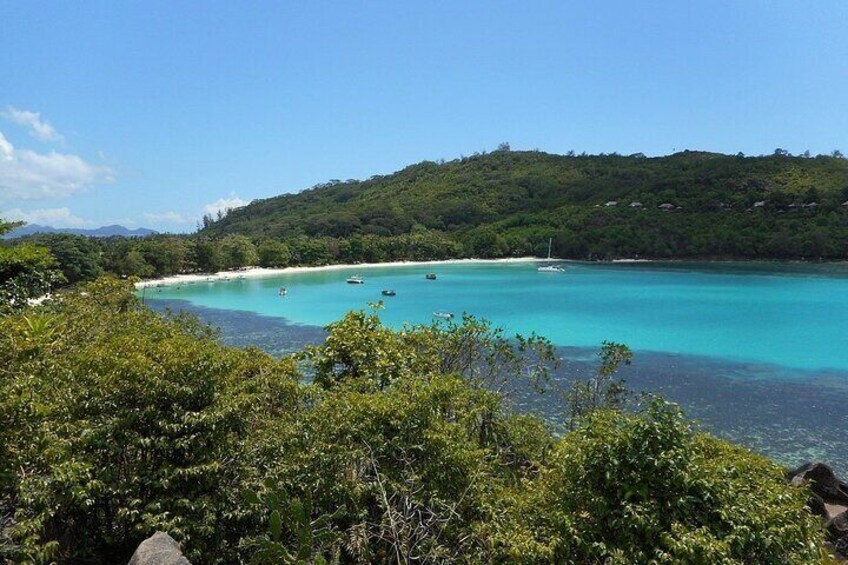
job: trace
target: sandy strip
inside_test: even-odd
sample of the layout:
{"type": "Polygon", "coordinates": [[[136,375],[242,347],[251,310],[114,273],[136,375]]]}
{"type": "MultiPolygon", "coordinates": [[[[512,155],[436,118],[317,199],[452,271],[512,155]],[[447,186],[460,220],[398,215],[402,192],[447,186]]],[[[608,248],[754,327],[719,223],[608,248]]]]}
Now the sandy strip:
{"type": "Polygon", "coordinates": [[[154,287],[161,285],[174,285],[205,281],[232,280],[238,278],[253,278],[321,271],[355,270],[382,267],[419,266],[459,264],[490,263],[514,263],[547,261],[546,259],[533,257],[522,257],[518,258],[490,259],[456,259],[436,261],[401,261],[378,263],[341,264],[307,267],[268,268],[256,267],[248,267],[242,270],[232,271],[224,271],[212,274],[185,274],[145,280],[136,283],[136,288],[154,287]]]}

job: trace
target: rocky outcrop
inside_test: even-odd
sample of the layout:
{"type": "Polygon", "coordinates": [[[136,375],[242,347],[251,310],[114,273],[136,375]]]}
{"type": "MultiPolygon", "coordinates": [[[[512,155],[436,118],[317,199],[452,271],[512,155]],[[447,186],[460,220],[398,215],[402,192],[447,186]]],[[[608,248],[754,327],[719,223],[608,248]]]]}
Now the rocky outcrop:
{"type": "Polygon", "coordinates": [[[848,485],[837,477],[830,467],[822,463],[808,463],[788,473],[791,484],[798,486],[806,485],[809,489],[810,495],[808,506],[813,513],[822,517],[823,521],[831,547],[840,558],[844,559],[848,558],[848,485]]]}
{"type": "Polygon", "coordinates": [[[838,479],[830,467],[823,463],[808,463],[791,472],[791,482],[796,485],[805,484],[809,484],[811,491],[821,497],[826,503],[843,505],[848,506],[848,485],[838,479]]]}
{"type": "Polygon", "coordinates": [[[192,565],[182,554],[179,544],[170,536],[166,533],[162,532],[156,532],[155,534],[141,543],[134,553],[128,565],[192,565]]]}

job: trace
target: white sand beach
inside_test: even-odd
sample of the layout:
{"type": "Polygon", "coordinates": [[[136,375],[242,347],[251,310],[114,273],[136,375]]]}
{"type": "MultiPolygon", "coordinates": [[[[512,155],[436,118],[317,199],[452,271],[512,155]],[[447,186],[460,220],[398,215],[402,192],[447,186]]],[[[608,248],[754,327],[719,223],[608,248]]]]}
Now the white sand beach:
{"type": "Polygon", "coordinates": [[[136,285],[138,289],[163,285],[174,285],[213,280],[228,280],[241,277],[246,278],[255,278],[316,271],[358,270],[379,267],[418,266],[433,266],[455,264],[490,263],[515,263],[548,261],[547,259],[534,257],[521,257],[517,258],[489,259],[456,259],[433,261],[400,261],[376,263],[341,264],[305,267],[270,268],[248,267],[240,270],[211,273],[183,274],[139,281],[136,285]]]}

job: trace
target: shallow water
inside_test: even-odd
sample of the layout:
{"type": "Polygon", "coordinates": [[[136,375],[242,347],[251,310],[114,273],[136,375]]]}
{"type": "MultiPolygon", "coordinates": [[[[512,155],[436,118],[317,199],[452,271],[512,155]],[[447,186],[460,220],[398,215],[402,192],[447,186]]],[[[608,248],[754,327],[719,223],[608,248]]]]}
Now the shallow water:
{"type": "MultiPolygon", "coordinates": [[[[322,340],[321,326],[341,317],[346,311],[383,299],[385,307],[380,316],[391,326],[431,321],[434,310],[465,311],[486,318],[512,332],[536,332],[556,342],[566,362],[558,378],[564,380],[589,373],[594,365],[594,353],[603,340],[623,341],[635,351],[635,363],[624,372],[631,386],[639,390],[659,392],[679,403],[706,428],[791,465],[810,459],[825,459],[843,472],[848,471],[848,448],[842,438],[848,427],[848,352],[844,320],[848,320],[848,268],[841,266],[733,263],[567,264],[564,274],[539,274],[534,265],[517,263],[374,268],[361,271],[365,285],[348,285],[343,281],[356,270],[306,273],[220,283],[205,283],[150,289],[143,293],[153,307],[183,307],[222,329],[222,340],[233,345],[256,345],[277,355],[322,340]],[[396,297],[381,297],[383,287],[397,290],[396,297]],[[438,281],[425,280],[425,272],[438,273],[438,281]],[[285,285],[289,295],[280,298],[276,290],[285,285]]],[[[554,416],[560,408],[552,398],[527,394],[517,399],[523,408],[554,416]]]]}

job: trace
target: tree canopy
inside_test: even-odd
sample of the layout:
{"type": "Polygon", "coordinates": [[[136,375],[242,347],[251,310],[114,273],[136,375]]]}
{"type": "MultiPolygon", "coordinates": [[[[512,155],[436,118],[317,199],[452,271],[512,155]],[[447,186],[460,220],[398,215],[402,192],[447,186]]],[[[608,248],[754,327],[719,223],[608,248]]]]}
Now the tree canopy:
{"type": "MultiPolygon", "coordinates": [[[[58,263],[48,249],[29,243],[25,243],[12,246],[0,247],[0,315],[24,309],[30,299],[38,298],[65,281],[58,268],[58,263]]],[[[0,218],[0,236],[20,224],[5,222],[0,218]]]]}
{"type": "Polygon", "coordinates": [[[781,150],[770,156],[748,157],[689,151],[652,159],[641,155],[560,155],[502,150],[439,164],[426,161],[391,174],[360,181],[330,182],[299,193],[258,200],[206,225],[201,233],[206,236],[233,234],[289,240],[303,235],[347,240],[355,236],[399,236],[423,229],[446,235],[461,245],[463,254],[484,257],[542,254],[549,237],[555,238],[554,254],[570,258],[608,258],[621,256],[678,257],[844,258],[847,254],[848,212],[841,204],[848,199],[848,161],[838,156],[792,156],[781,150]]]}

